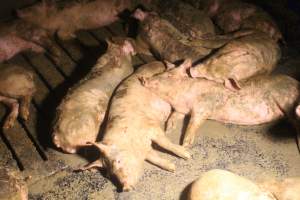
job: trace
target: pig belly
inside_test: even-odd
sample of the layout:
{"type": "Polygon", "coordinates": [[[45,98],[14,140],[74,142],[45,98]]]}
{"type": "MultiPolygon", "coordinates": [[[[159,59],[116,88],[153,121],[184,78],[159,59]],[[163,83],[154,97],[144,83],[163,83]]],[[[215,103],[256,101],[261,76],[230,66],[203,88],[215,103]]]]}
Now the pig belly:
{"type": "Polygon", "coordinates": [[[257,98],[249,97],[253,99],[242,98],[229,100],[225,105],[218,109],[213,114],[210,119],[226,123],[229,123],[241,125],[256,125],[265,123],[282,118],[284,115],[278,106],[276,106],[275,102],[257,101],[257,98]]]}

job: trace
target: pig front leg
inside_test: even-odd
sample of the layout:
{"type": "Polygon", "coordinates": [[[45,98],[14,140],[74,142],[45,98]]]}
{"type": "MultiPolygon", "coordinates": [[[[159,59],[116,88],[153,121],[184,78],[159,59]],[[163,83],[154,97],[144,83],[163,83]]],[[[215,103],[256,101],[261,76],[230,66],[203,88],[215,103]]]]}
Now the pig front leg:
{"type": "Polygon", "coordinates": [[[173,163],[167,160],[162,158],[153,150],[151,150],[148,154],[146,158],[147,161],[161,168],[171,172],[174,172],[176,167],[175,166],[173,163]]]}
{"type": "Polygon", "coordinates": [[[11,110],[9,114],[5,120],[3,128],[6,129],[8,129],[12,127],[17,118],[18,114],[19,106],[18,101],[12,98],[4,97],[5,96],[0,96],[0,102],[2,102],[9,107],[10,107],[11,110]]]}
{"type": "Polygon", "coordinates": [[[173,133],[177,130],[180,129],[181,131],[182,126],[181,126],[183,123],[185,116],[184,114],[174,111],[175,112],[172,112],[168,119],[166,126],[166,135],[173,133]],[[180,124],[180,128],[179,126],[180,124]]]}
{"type": "Polygon", "coordinates": [[[28,120],[29,115],[30,103],[32,99],[32,96],[25,96],[27,97],[23,97],[20,101],[20,114],[21,118],[25,120],[25,121],[28,120]]]}
{"type": "Polygon", "coordinates": [[[154,139],[152,141],[161,147],[171,152],[180,157],[185,159],[189,159],[191,157],[189,152],[183,147],[179,145],[177,145],[171,142],[165,135],[164,131],[160,129],[158,135],[157,133],[157,137],[154,139]]]}
{"type": "Polygon", "coordinates": [[[189,120],[187,128],[185,134],[183,138],[183,146],[186,147],[191,146],[194,142],[197,131],[203,123],[204,123],[208,116],[208,112],[204,110],[202,111],[201,112],[192,110],[190,120],[189,120]]]}

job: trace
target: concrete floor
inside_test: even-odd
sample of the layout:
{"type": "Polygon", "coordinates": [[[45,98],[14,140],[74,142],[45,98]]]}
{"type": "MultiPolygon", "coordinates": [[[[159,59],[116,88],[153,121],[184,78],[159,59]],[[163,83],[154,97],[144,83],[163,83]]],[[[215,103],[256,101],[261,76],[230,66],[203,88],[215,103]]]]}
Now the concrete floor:
{"type": "MultiPolygon", "coordinates": [[[[47,199],[51,200],[62,199],[79,200],[88,199],[111,200],[115,199],[120,200],[170,200],[185,199],[189,184],[207,170],[216,168],[229,170],[254,180],[264,179],[270,177],[275,177],[279,178],[293,176],[300,176],[300,158],[295,141],[295,130],[286,122],[276,122],[259,126],[239,126],[219,123],[214,121],[207,121],[199,131],[199,136],[195,144],[190,150],[192,154],[192,159],[186,161],[165,153],[160,154],[176,163],[176,172],[172,173],[164,171],[147,163],[144,174],[134,191],[121,193],[104,171],[96,171],[74,172],[73,170],[95,159],[95,152],[87,151],[79,155],[64,154],[54,149],[50,142],[51,123],[53,119],[56,107],[69,88],[87,73],[99,56],[105,52],[104,39],[113,35],[124,35],[121,24],[117,23],[111,26],[88,32],[79,32],[76,40],[65,42],[57,40],[57,44],[62,50],[63,56],[59,64],[54,62],[49,55],[38,55],[30,53],[26,53],[17,56],[9,62],[22,64],[30,68],[36,73],[38,89],[31,107],[31,118],[28,122],[18,121],[15,128],[8,131],[0,131],[0,165],[9,166],[20,170],[28,179],[30,198],[34,200],[47,199]]],[[[274,73],[283,73],[288,74],[300,80],[300,40],[292,39],[283,49],[283,57],[274,73]]],[[[176,131],[167,135],[178,144],[181,133],[182,122],[178,122],[176,131]]],[[[154,59],[150,57],[136,56],[134,60],[136,67],[154,59]]],[[[0,105],[0,117],[5,116],[5,109],[0,105]]]]}

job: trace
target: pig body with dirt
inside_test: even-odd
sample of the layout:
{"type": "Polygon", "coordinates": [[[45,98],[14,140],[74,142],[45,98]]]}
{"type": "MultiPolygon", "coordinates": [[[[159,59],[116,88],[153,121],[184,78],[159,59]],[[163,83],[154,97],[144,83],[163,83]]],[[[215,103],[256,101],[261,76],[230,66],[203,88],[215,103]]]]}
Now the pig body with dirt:
{"type": "Polygon", "coordinates": [[[152,0],[150,4],[147,8],[153,10],[159,14],[163,18],[167,20],[183,34],[191,38],[202,38],[208,36],[215,36],[215,30],[214,25],[212,21],[205,12],[195,8],[192,6],[179,0],[159,1],[161,0],[152,0]]]}
{"type": "Polygon", "coordinates": [[[47,4],[45,1],[24,9],[18,11],[18,16],[26,21],[27,21],[50,31],[52,34],[57,33],[59,37],[64,40],[74,38],[75,36],[75,32],[79,30],[84,30],[93,29],[105,26],[111,24],[119,19],[118,15],[124,10],[132,7],[140,1],[124,0],[93,0],[95,1],[81,2],[74,2],[60,9],[58,3],[52,2],[47,4]]]}
{"type": "Polygon", "coordinates": [[[154,143],[182,158],[190,158],[189,153],[181,146],[171,143],[164,133],[164,125],[171,111],[171,106],[167,103],[141,85],[139,81],[139,76],[150,77],[157,73],[164,71],[165,67],[163,63],[155,61],[142,66],[132,75],[119,86],[113,97],[109,112],[107,124],[103,139],[98,143],[93,144],[104,154],[102,158],[84,169],[92,167],[101,167],[105,168],[117,177],[124,191],[132,190],[142,175],[143,171],[144,162],[148,161],[166,170],[171,171],[175,171],[175,165],[169,161],[164,159],[159,156],[152,146],[154,143]]]}
{"type": "Polygon", "coordinates": [[[209,16],[211,16],[217,25],[226,33],[234,31],[241,29],[252,29],[256,30],[261,31],[267,34],[276,42],[281,39],[282,39],[282,35],[277,25],[274,21],[271,16],[262,9],[254,5],[248,3],[235,0],[212,0],[207,6],[206,10],[207,10],[209,16]]]}
{"type": "Polygon", "coordinates": [[[239,82],[250,78],[256,75],[270,74],[276,66],[281,56],[281,52],[278,44],[271,39],[268,35],[262,32],[254,32],[254,33],[231,41],[221,48],[215,53],[201,63],[190,69],[190,73],[192,77],[200,77],[204,78],[225,84],[225,86],[231,89],[240,89],[239,82]]]}
{"type": "Polygon", "coordinates": [[[133,16],[141,22],[140,33],[137,39],[137,45],[144,46],[144,48],[149,49],[153,52],[157,54],[161,59],[166,60],[171,62],[175,62],[187,58],[191,58],[194,62],[204,57],[210,53],[214,49],[222,46],[232,39],[245,35],[249,34],[247,31],[239,33],[235,33],[231,35],[216,37],[213,36],[208,38],[200,39],[198,38],[194,40],[190,38],[183,34],[177,29],[168,21],[158,16],[156,13],[143,11],[141,9],[137,9],[134,13],[133,16]]]}
{"type": "Polygon", "coordinates": [[[115,38],[113,42],[108,41],[108,50],[103,56],[99,58],[96,64],[88,75],[76,86],[71,89],[62,101],[57,110],[57,118],[54,129],[53,140],[55,145],[68,153],[75,153],[80,147],[85,146],[87,142],[95,142],[102,122],[104,118],[110,97],[112,94],[115,88],[122,80],[133,72],[132,57],[134,50],[131,44],[127,39],[119,38],[115,38]]]}
{"type": "Polygon", "coordinates": [[[228,171],[219,169],[214,169],[204,173],[201,177],[193,182],[190,189],[188,196],[188,200],[213,200],[217,199],[230,200],[239,200],[237,199],[249,200],[300,200],[300,195],[299,193],[300,189],[300,178],[288,178],[281,180],[270,179],[262,181],[253,182],[245,178],[228,171]]]}
{"type": "Polygon", "coordinates": [[[28,188],[24,180],[24,179],[18,171],[11,169],[7,167],[0,167],[0,200],[28,200],[28,188]]]}
{"type": "Polygon", "coordinates": [[[285,117],[288,117],[294,124],[295,116],[295,110],[296,106],[299,102],[300,86],[297,81],[287,76],[282,75],[272,76],[258,76],[249,80],[241,85],[243,88],[235,92],[227,89],[221,84],[202,78],[190,78],[185,70],[191,67],[191,61],[186,60],[181,66],[147,79],[143,79],[142,83],[153,92],[161,97],[166,101],[171,104],[176,111],[185,114],[189,114],[191,117],[189,121],[182,145],[187,146],[193,144],[197,130],[203,123],[207,119],[217,120],[221,122],[242,125],[255,125],[265,123],[285,117]]]}
{"type": "Polygon", "coordinates": [[[1,102],[11,109],[10,113],[5,120],[3,128],[6,129],[11,128],[19,115],[19,113],[22,119],[27,120],[29,116],[29,109],[31,100],[36,90],[34,80],[34,76],[33,72],[29,70],[17,65],[7,64],[0,64],[0,102],[1,102]]]}
{"type": "Polygon", "coordinates": [[[50,50],[48,51],[53,54],[56,58],[59,56],[59,50],[55,46],[53,42],[49,36],[47,31],[43,29],[31,24],[21,20],[16,20],[9,24],[4,23],[0,25],[0,62],[8,60],[17,54],[24,51],[29,50],[38,53],[42,53],[46,50],[50,50]]]}

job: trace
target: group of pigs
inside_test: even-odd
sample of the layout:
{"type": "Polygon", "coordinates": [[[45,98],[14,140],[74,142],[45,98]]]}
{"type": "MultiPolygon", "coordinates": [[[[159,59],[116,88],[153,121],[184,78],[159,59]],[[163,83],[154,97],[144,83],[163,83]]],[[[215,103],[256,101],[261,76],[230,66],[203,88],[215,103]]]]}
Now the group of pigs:
{"type": "MultiPolygon", "coordinates": [[[[126,9],[133,11],[131,16],[139,21],[139,28],[136,38],[115,37],[107,39],[108,47],[106,53],[100,57],[86,77],[68,91],[58,108],[53,130],[53,143],[66,153],[75,153],[82,147],[93,145],[101,152],[101,158],[81,169],[105,168],[118,179],[124,191],[132,190],[142,175],[145,160],[169,171],[175,171],[175,164],[161,157],[153,147],[153,143],[184,159],[192,157],[186,148],[194,143],[196,132],[207,118],[223,122],[244,125],[260,124],[287,117],[298,130],[297,118],[300,114],[299,98],[300,89],[298,81],[284,75],[269,75],[275,67],[281,56],[279,42],[285,42],[273,19],[262,8],[237,0],[215,0],[203,1],[203,10],[198,9],[180,0],[161,1],[157,0],[83,0],[79,2],[69,3],[61,7],[53,1],[45,1],[17,12],[20,19],[0,29],[0,61],[8,60],[16,54],[27,49],[39,52],[46,50],[59,58],[59,51],[53,45],[54,34],[62,40],[76,38],[75,31],[82,29],[92,29],[107,25],[117,20],[120,13],[126,9]],[[190,115],[182,145],[172,143],[165,134],[166,127],[172,129],[172,122],[185,115],[190,115]],[[132,58],[136,53],[154,55],[159,61],[150,62],[134,70],[132,58]],[[105,126],[101,142],[96,142],[101,124],[105,126]]],[[[28,108],[35,89],[32,73],[19,66],[4,64],[0,65],[0,101],[13,108],[4,123],[4,128],[10,128],[20,112],[20,116],[26,120],[29,114],[28,108]]],[[[215,199],[205,193],[192,192],[203,190],[203,184],[192,184],[196,189],[191,190],[189,199],[215,199]]],[[[267,199],[287,199],[270,190],[267,199]]],[[[230,179],[235,186],[234,175],[230,179]]],[[[216,183],[212,188],[222,187],[216,183]]],[[[212,174],[223,174],[214,170],[212,174]]],[[[210,179],[203,179],[206,184],[210,179]]]]}

